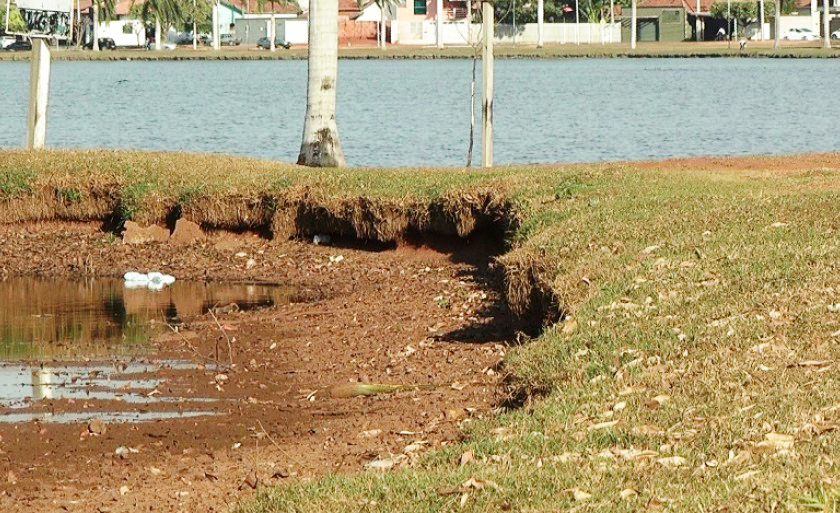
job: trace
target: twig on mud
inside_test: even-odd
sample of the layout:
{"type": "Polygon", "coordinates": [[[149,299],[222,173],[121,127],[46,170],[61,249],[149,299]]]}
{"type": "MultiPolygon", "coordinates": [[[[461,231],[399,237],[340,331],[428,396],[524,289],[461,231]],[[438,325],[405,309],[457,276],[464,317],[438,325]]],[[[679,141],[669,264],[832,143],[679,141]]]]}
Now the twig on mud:
{"type": "Polygon", "coordinates": [[[308,466],[293,456],[287,451],[280,446],[271,436],[265,429],[260,420],[256,419],[259,426],[262,431],[271,443],[278,449],[287,457],[293,460],[299,465],[304,468],[309,468],[308,466]]]}
{"type": "Polygon", "coordinates": [[[230,339],[222,326],[215,315],[214,310],[217,305],[213,305],[215,306],[209,310],[209,312],[213,318],[218,328],[225,338],[227,342],[229,353],[229,360],[231,365],[235,364],[234,363],[233,358],[232,344],[230,339]]]}
{"type": "Polygon", "coordinates": [[[226,367],[221,362],[214,358],[203,354],[189,342],[189,340],[174,327],[168,323],[163,323],[171,330],[182,339],[184,345],[196,355],[201,358],[213,362],[221,368],[226,367]]]}

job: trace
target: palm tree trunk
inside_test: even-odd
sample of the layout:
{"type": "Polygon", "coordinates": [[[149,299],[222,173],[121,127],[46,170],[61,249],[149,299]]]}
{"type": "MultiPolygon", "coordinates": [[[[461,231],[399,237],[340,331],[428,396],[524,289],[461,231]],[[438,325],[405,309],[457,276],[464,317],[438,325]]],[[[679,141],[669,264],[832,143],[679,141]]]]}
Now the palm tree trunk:
{"type": "Polygon", "coordinates": [[[775,0],[774,31],[774,48],[779,48],[780,46],[779,40],[780,36],[780,26],[781,4],[781,0],[775,0]]]}
{"type": "Polygon", "coordinates": [[[387,4],[383,1],[380,6],[380,11],[381,13],[379,27],[379,48],[384,50],[386,46],[385,36],[386,24],[386,12],[387,4]]]}
{"type": "Polygon", "coordinates": [[[95,51],[99,51],[98,37],[99,35],[99,5],[95,0],[92,6],[93,17],[92,28],[92,49],[95,51]]]}
{"type": "Polygon", "coordinates": [[[161,43],[161,32],[162,34],[160,18],[156,16],[155,19],[155,49],[159,51],[162,48],[161,43]]]}
{"type": "Polygon", "coordinates": [[[312,0],[310,4],[308,59],[307,105],[301,148],[298,160],[298,164],[316,167],[340,167],[345,165],[343,153],[340,146],[336,121],[336,100],[338,29],[338,0],[312,0]]]}

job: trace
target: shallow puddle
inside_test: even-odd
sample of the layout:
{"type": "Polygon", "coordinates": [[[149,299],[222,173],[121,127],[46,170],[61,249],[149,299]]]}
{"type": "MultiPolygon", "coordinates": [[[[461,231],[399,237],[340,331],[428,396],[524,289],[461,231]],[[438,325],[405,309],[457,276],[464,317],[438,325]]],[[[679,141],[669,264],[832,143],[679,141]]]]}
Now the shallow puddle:
{"type": "Polygon", "coordinates": [[[168,326],[205,313],[215,307],[242,310],[287,303],[293,289],[273,285],[177,282],[160,290],[126,287],[122,280],[98,280],[74,281],[51,279],[15,278],[0,282],[0,424],[36,420],[47,422],[80,422],[95,418],[112,422],[135,422],[216,414],[208,406],[220,400],[206,397],[185,397],[161,392],[170,388],[164,374],[170,379],[181,373],[213,371],[188,361],[155,360],[151,338],[171,330],[168,326]],[[143,361],[135,360],[141,354],[143,361]]]}
{"type": "Polygon", "coordinates": [[[288,303],[292,288],[269,285],[190,282],[177,282],[160,290],[141,288],[127,288],[122,280],[99,279],[80,281],[28,278],[14,278],[0,282],[0,361],[13,361],[39,359],[108,359],[112,357],[139,354],[147,350],[149,338],[169,330],[165,324],[203,314],[213,307],[235,304],[239,310],[288,303]]]}

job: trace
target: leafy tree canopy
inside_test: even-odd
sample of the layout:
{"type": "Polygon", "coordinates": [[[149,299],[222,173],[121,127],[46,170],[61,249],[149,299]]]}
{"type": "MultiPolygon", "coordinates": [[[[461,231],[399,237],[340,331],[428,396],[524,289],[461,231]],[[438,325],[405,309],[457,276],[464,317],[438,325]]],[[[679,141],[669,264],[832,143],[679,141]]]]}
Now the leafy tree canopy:
{"type": "MultiPolygon", "coordinates": [[[[719,19],[727,19],[728,14],[731,19],[737,20],[739,24],[744,26],[750,23],[758,20],[759,13],[758,8],[758,2],[752,1],[733,1],[730,6],[725,2],[718,1],[713,4],[710,9],[712,17],[719,19]]],[[[796,10],[795,0],[782,0],[782,14],[788,14],[796,10]]],[[[773,17],[775,13],[775,6],[773,1],[766,1],[764,5],[765,21],[769,18],[773,17]]]]}
{"type": "MultiPolygon", "coordinates": [[[[27,29],[26,24],[14,2],[12,2],[9,17],[9,31],[14,32],[25,32],[27,29]]],[[[0,32],[3,32],[5,27],[6,13],[6,2],[0,2],[0,32]]]]}
{"type": "MultiPolygon", "coordinates": [[[[497,22],[503,24],[513,24],[514,3],[515,5],[515,15],[517,24],[537,23],[537,0],[495,0],[495,14],[497,22]]],[[[575,22],[575,0],[544,0],[544,21],[548,23],[575,22]]],[[[596,23],[603,19],[609,19],[610,0],[579,0],[580,16],[581,22],[589,22],[596,23]]],[[[614,5],[629,5],[629,0],[614,0],[614,5]]]]}

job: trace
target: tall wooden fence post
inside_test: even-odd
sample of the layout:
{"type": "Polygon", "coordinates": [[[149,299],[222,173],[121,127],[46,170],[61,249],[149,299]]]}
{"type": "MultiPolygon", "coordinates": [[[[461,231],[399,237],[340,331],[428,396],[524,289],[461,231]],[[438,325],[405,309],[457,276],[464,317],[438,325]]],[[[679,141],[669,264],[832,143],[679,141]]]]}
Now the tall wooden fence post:
{"type": "Polygon", "coordinates": [[[51,58],[49,48],[44,37],[32,37],[32,46],[27,133],[27,149],[43,149],[45,145],[46,133],[51,58]]]}

